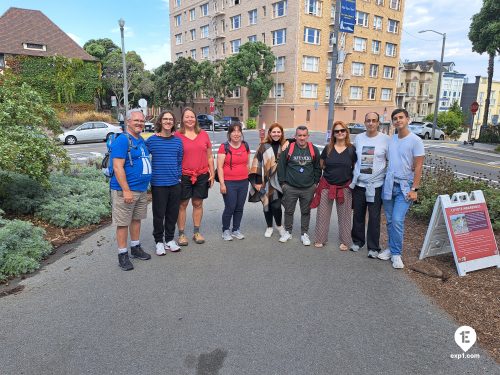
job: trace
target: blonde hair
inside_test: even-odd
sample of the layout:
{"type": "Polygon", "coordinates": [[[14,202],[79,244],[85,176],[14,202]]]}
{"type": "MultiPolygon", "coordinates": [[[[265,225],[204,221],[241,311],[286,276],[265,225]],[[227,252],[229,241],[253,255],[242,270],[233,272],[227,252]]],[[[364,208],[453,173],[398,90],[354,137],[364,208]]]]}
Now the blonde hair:
{"type": "Polygon", "coordinates": [[[197,120],[197,116],[195,111],[190,107],[185,107],[183,111],[182,110],[181,120],[180,124],[179,133],[184,134],[185,134],[184,117],[185,113],[188,111],[192,112],[194,114],[195,118],[195,125],[194,130],[196,134],[199,134],[201,130],[201,129],[197,120]]]}

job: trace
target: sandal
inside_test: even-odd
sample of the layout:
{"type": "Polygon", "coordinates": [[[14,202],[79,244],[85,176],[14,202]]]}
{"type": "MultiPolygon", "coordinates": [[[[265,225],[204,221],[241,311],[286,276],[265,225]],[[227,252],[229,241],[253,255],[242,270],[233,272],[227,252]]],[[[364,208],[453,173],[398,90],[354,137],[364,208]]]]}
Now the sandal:
{"type": "Polygon", "coordinates": [[[348,247],[344,244],[340,244],[339,249],[342,251],[347,251],[348,249],[348,247]]]}
{"type": "Polygon", "coordinates": [[[198,232],[195,232],[193,236],[193,240],[194,240],[196,244],[203,244],[205,241],[204,237],[198,232]]]}
{"type": "Polygon", "coordinates": [[[187,246],[188,244],[188,240],[185,234],[180,234],[178,240],[178,244],[181,246],[187,246]]]}
{"type": "Polygon", "coordinates": [[[325,247],[324,246],[324,244],[322,243],[314,243],[314,247],[319,248],[325,247]]]}

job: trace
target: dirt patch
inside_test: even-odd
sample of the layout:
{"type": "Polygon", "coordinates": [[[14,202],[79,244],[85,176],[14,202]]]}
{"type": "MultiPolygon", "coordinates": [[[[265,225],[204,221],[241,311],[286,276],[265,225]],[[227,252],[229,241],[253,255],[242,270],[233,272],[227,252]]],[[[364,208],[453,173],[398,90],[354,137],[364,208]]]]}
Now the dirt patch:
{"type": "MultiPolygon", "coordinates": [[[[460,326],[465,325],[473,327],[477,331],[478,343],[500,364],[500,294],[499,290],[500,280],[500,269],[492,268],[472,272],[463,277],[458,277],[452,253],[427,258],[421,261],[418,260],[427,230],[427,224],[408,216],[405,226],[404,260],[405,270],[425,294],[431,297],[433,301],[455,319],[460,326]]],[[[382,223],[382,243],[386,243],[385,223],[382,223]]],[[[497,244],[500,239],[500,234],[496,234],[497,244]]]]}

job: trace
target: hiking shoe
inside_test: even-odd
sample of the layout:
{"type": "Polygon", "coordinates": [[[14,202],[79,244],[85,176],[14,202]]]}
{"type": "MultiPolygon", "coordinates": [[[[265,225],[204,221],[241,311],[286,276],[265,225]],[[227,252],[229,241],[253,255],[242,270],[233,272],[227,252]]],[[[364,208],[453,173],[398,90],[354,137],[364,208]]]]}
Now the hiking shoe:
{"type": "Polygon", "coordinates": [[[390,249],[385,249],[384,251],[378,254],[377,258],[383,260],[387,260],[391,259],[392,254],[391,253],[390,249]]]}
{"type": "Polygon", "coordinates": [[[122,270],[126,271],[133,270],[134,267],[129,258],[129,254],[128,253],[124,253],[122,254],[118,254],[119,265],[122,270]]]}
{"type": "Polygon", "coordinates": [[[178,240],[178,244],[181,246],[187,246],[188,244],[188,240],[186,235],[184,234],[180,234],[178,240]]]}
{"type": "Polygon", "coordinates": [[[142,248],[140,244],[139,245],[131,247],[131,255],[129,255],[133,258],[137,258],[143,260],[147,260],[151,259],[151,255],[145,252],[142,248]]]}
{"type": "Polygon", "coordinates": [[[277,229],[280,236],[283,236],[286,231],[283,226],[278,226],[277,229]]]}
{"type": "Polygon", "coordinates": [[[222,234],[222,239],[226,241],[232,241],[233,239],[232,235],[231,234],[230,230],[224,230],[222,234]]]}
{"type": "Polygon", "coordinates": [[[264,237],[269,238],[272,236],[273,232],[273,227],[268,227],[265,232],[264,235],[264,237]]]}
{"type": "Polygon", "coordinates": [[[403,264],[401,255],[395,255],[391,257],[392,263],[393,268],[398,269],[402,269],[404,268],[404,264],[403,264]]]}
{"type": "Polygon", "coordinates": [[[241,230],[236,230],[231,233],[231,236],[239,240],[241,240],[245,238],[245,236],[239,231],[241,230]]]}
{"type": "Polygon", "coordinates": [[[357,252],[359,251],[360,248],[361,247],[355,244],[352,244],[350,248],[350,251],[357,252]]]}
{"type": "Polygon", "coordinates": [[[196,244],[203,244],[205,241],[204,237],[199,232],[195,232],[193,236],[193,240],[194,240],[196,244]]]}
{"type": "Polygon", "coordinates": [[[292,235],[287,231],[285,231],[281,236],[279,240],[279,242],[285,243],[290,239],[292,238],[292,235]]]}
{"type": "Polygon", "coordinates": [[[175,241],[176,240],[172,240],[168,242],[164,245],[165,250],[169,250],[171,252],[176,252],[180,251],[181,248],[180,247],[175,241]]]}
{"type": "Polygon", "coordinates": [[[369,258],[373,258],[376,259],[378,257],[379,253],[378,251],[370,250],[368,252],[368,256],[369,258]]]}
{"type": "Polygon", "coordinates": [[[166,254],[165,250],[165,246],[163,242],[157,242],[156,245],[156,255],[160,256],[164,256],[166,254]]]}
{"type": "Polygon", "coordinates": [[[310,246],[311,242],[309,237],[307,233],[304,233],[301,237],[301,241],[304,246],[310,246]]]}

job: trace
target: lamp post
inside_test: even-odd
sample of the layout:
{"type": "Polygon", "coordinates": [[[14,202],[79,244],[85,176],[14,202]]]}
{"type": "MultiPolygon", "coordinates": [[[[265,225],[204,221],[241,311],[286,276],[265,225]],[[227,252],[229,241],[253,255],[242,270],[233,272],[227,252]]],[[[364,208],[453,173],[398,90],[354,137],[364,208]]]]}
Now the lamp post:
{"type": "Polygon", "coordinates": [[[278,57],[276,57],[276,61],[275,65],[276,67],[275,86],[275,121],[277,124],[278,120],[278,69],[279,71],[278,64],[278,57]]]}
{"type": "Polygon", "coordinates": [[[433,123],[432,135],[431,137],[433,141],[435,137],[435,131],[437,126],[438,106],[439,108],[440,97],[441,81],[443,73],[443,62],[445,46],[446,37],[446,33],[441,33],[437,31],[433,30],[422,30],[418,33],[432,32],[442,36],[442,48],[441,52],[439,72],[437,90],[436,98],[436,102],[434,110],[433,123]]]}
{"type": "Polygon", "coordinates": [[[125,113],[128,109],[128,86],[127,77],[126,60],[125,56],[124,37],[124,28],[125,22],[121,17],[118,21],[118,22],[120,29],[121,34],[122,54],[123,76],[123,87],[124,101],[125,113]]]}

